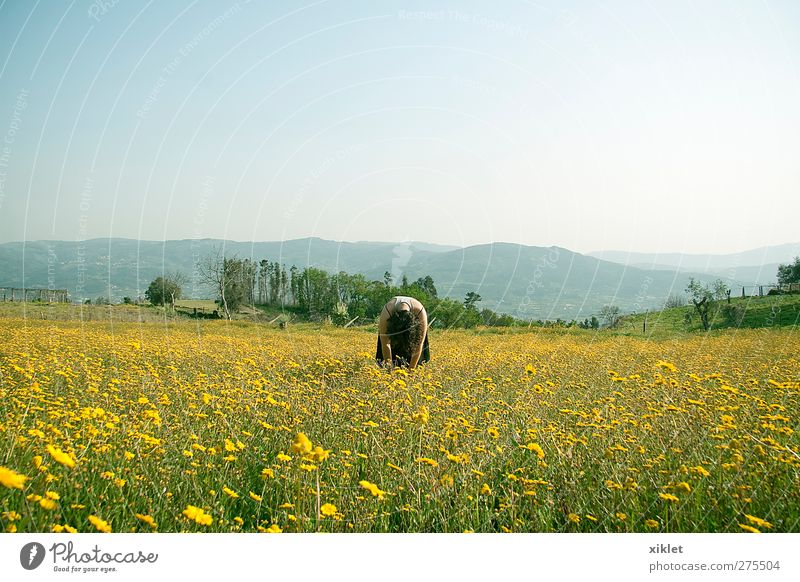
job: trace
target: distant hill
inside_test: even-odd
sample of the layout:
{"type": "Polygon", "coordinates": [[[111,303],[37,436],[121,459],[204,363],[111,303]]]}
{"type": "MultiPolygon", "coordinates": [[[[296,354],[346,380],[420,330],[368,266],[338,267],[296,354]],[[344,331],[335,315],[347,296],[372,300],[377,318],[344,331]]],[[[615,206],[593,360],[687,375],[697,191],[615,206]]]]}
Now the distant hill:
{"type": "Polygon", "coordinates": [[[643,269],[674,270],[701,273],[729,278],[749,284],[765,284],[775,282],[778,265],[793,262],[794,257],[800,256],[800,243],[789,243],[781,245],[762,247],[732,254],[643,253],[620,251],[600,251],[588,253],[593,257],[643,269]]]}
{"type": "MultiPolygon", "coordinates": [[[[373,280],[381,280],[388,270],[398,282],[404,273],[412,281],[421,276],[432,275],[441,296],[461,300],[468,291],[477,291],[484,299],[479,305],[524,318],[543,319],[568,319],[589,317],[606,304],[617,304],[624,313],[659,308],[670,293],[681,293],[692,275],[704,281],[717,277],[673,269],[632,267],[573,252],[560,247],[535,247],[506,243],[496,243],[460,248],[416,242],[338,242],[315,238],[268,242],[242,242],[211,239],[153,241],[114,238],[85,240],[81,242],[51,241],[0,243],[0,286],[24,286],[33,287],[67,288],[73,300],[102,296],[121,301],[122,296],[139,297],[155,277],[165,272],[182,271],[190,278],[184,292],[191,298],[209,298],[212,292],[198,281],[196,264],[218,246],[226,253],[244,258],[278,260],[286,266],[315,267],[331,272],[361,273],[373,280]]],[[[740,284],[738,277],[727,277],[730,284],[740,284]]]]}

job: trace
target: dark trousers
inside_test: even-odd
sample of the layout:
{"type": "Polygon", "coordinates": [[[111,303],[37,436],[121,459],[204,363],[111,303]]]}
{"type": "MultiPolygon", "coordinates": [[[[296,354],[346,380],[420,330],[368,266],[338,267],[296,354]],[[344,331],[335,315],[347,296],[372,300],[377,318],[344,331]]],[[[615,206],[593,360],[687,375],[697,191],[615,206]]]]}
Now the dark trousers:
{"type": "MultiPolygon", "coordinates": [[[[423,341],[422,352],[418,364],[430,362],[430,352],[427,332],[423,341]]],[[[392,363],[395,365],[408,365],[409,363],[410,356],[406,354],[397,354],[393,352],[392,355],[392,363]]],[[[377,362],[381,365],[384,361],[381,341],[379,335],[377,340],[376,357],[377,362]]]]}

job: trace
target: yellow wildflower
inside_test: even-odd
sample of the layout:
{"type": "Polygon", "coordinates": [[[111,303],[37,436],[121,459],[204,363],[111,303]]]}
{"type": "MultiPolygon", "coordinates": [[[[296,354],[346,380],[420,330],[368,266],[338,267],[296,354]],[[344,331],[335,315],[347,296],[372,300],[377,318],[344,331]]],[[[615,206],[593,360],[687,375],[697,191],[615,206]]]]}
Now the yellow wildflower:
{"type": "Polygon", "coordinates": [[[579,524],[580,522],[580,516],[574,513],[570,513],[567,515],[567,519],[571,522],[575,524],[579,524]]]}
{"type": "Polygon", "coordinates": [[[150,526],[153,530],[157,528],[157,524],[151,516],[137,513],[135,515],[136,518],[150,526]]]}
{"type": "Polygon", "coordinates": [[[105,533],[111,533],[112,529],[110,524],[96,516],[90,515],[88,519],[91,523],[99,531],[105,533]]]}
{"type": "Polygon", "coordinates": [[[294,438],[291,445],[291,450],[298,454],[304,455],[310,453],[312,450],[312,444],[311,442],[304,433],[300,432],[294,438]]]}
{"type": "Polygon", "coordinates": [[[757,526],[762,528],[769,529],[773,527],[773,524],[760,518],[747,514],[745,514],[746,519],[751,523],[757,526]]]}
{"type": "Polygon", "coordinates": [[[72,456],[58,448],[52,445],[48,445],[47,448],[48,453],[50,454],[55,461],[69,468],[73,468],[76,463],[72,456]]]}
{"type": "Polygon", "coordinates": [[[429,465],[433,467],[438,467],[438,463],[436,460],[425,457],[420,457],[416,459],[416,462],[425,464],[429,465]]]}
{"type": "Polygon", "coordinates": [[[213,523],[213,519],[211,515],[206,514],[204,510],[198,507],[192,505],[188,505],[186,509],[182,513],[188,518],[192,520],[201,525],[210,525],[213,523]]]}
{"type": "Polygon", "coordinates": [[[387,492],[380,490],[378,486],[372,483],[365,480],[361,480],[363,481],[359,481],[359,485],[368,490],[373,496],[377,497],[382,500],[387,492]]]}
{"type": "Polygon", "coordinates": [[[0,466],[0,484],[8,488],[23,489],[25,483],[28,478],[27,476],[20,474],[6,467],[0,466]]]}

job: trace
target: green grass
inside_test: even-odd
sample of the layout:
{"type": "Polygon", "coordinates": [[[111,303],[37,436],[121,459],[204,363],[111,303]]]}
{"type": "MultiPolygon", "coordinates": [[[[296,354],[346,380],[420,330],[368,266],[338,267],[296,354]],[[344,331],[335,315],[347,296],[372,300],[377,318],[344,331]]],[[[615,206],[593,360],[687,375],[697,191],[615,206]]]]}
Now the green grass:
{"type": "MultiPolygon", "coordinates": [[[[756,297],[731,298],[730,304],[731,308],[740,310],[742,320],[738,321],[725,315],[726,301],[719,301],[709,313],[710,331],[732,328],[736,329],[773,328],[779,327],[795,329],[800,323],[800,294],[756,297]]],[[[653,337],[657,339],[673,336],[681,336],[694,333],[703,332],[701,321],[693,305],[689,305],[653,313],[624,316],[615,332],[625,335],[653,337]],[[647,318],[646,330],[642,331],[645,318],[647,318]]]]}

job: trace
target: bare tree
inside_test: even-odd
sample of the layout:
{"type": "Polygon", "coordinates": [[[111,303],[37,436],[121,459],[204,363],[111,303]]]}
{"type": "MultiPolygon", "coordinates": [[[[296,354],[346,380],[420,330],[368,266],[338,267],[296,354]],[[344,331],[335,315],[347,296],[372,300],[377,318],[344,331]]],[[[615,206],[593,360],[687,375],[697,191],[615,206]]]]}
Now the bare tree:
{"type": "Polygon", "coordinates": [[[666,300],[664,306],[665,310],[666,309],[681,307],[686,305],[686,299],[683,295],[677,294],[671,294],[666,300]]]}
{"type": "Polygon", "coordinates": [[[176,270],[167,276],[166,280],[172,284],[168,288],[172,308],[175,309],[175,304],[176,300],[181,298],[182,290],[188,282],[188,277],[182,272],[176,270]]]}
{"type": "Polygon", "coordinates": [[[620,310],[618,306],[610,305],[604,305],[599,314],[601,319],[607,327],[611,328],[615,328],[619,324],[620,318],[620,310]]]}
{"type": "Polygon", "coordinates": [[[201,259],[198,268],[199,277],[202,282],[214,288],[215,292],[217,293],[227,319],[231,320],[231,313],[226,298],[226,277],[225,260],[221,247],[215,247],[210,253],[201,259]]]}

